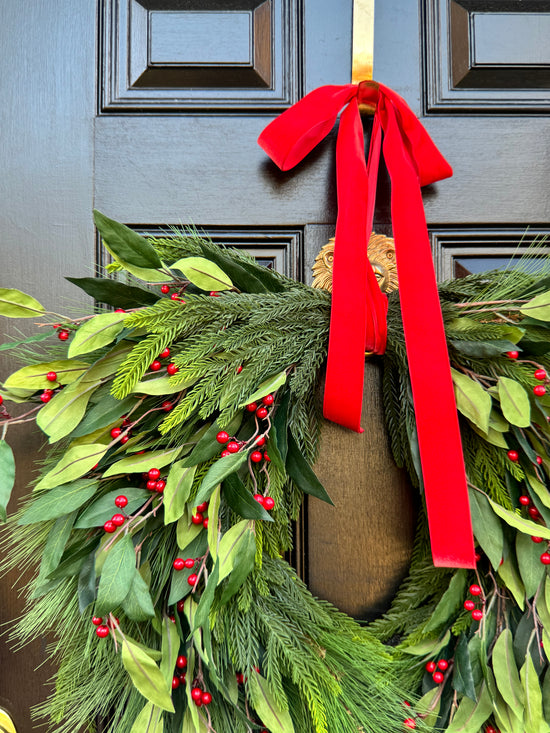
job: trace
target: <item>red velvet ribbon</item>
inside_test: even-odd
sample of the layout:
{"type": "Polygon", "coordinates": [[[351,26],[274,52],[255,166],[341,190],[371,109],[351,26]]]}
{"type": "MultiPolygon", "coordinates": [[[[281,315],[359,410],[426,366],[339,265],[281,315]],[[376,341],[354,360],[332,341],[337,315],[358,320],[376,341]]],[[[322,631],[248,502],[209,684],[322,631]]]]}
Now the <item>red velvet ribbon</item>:
{"type": "Polygon", "coordinates": [[[368,241],[372,230],[379,162],[382,149],[391,181],[391,206],[401,307],[414,404],[433,559],[435,566],[476,567],[464,462],[448,354],[420,187],[453,175],[451,168],[405,101],[389,88],[375,82],[363,82],[359,85],[323,86],[308,94],[267,126],[257,142],[283,171],[294,167],[331,131],[342,108],[336,149],[337,165],[338,212],[333,267],[332,305],[324,405],[325,418],[361,433],[360,420],[362,406],[365,350],[379,354],[384,353],[387,336],[387,297],[381,293],[367,256],[368,241]],[[359,111],[360,103],[376,106],[367,164],[365,160],[363,129],[359,111]]]}

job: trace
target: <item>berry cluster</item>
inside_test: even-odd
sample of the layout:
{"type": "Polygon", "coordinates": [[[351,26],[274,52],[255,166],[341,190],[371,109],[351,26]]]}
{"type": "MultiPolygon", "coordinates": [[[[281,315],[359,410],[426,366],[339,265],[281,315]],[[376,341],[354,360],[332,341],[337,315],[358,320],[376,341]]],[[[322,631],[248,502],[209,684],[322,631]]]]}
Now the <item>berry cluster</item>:
{"type": "MultiPolygon", "coordinates": [[[[472,619],[476,621],[481,621],[483,617],[483,610],[476,607],[474,600],[470,599],[464,600],[464,608],[471,612],[472,619]]],[[[474,598],[478,598],[482,601],[482,605],[484,605],[484,598],[482,588],[476,584],[472,584],[469,588],[469,592],[474,598]]]]}
{"type": "Polygon", "coordinates": [[[191,697],[194,702],[196,706],[209,705],[212,701],[212,695],[207,691],[203,691],[199,686],[194,686],[191,691],[191,697]]]}
{"type": "MultiPolygon", "coordinates": [[[[449,663],[446,659],[442,658],[436,662],[432,661],[428,662],[425,667],[427,672],[432,675],[433,681],[437,684],[441,684],[444,680],[444,673],[449,667],[449,663]]],[[[414,726],[408,726],[411,727],[416,727],[414,726]]]]}
{"type": "Polygon", "coordinates": [[[172,681],[172,689],[176,689],[181,685],[185,684],[186,680],[186,673],[181,670],[185,670],[187,666],[187,657],[184,655],[178,655],[176,662],[176,667],[172,681]]]}
{"type": "MultiPolygon", "coordinates": [[[[115,513],[110,520],[106,521],[103,526],[105,532],[110,533],[115,532],[117,528],[123,525],[127,518],[126,516],[120,513],[115,513]]],[[[122,509],[127,506],[128,502],[127,496],[120,495],[115,498],[115,504],[118,508],[122,509]]]]}
{"type": "Polygon", "coordinates": [[[146,488],[151,491],[159,493],[163,493],[166,486],[166,480],[161,477],[160,469],[153,467],[148,471],[141,475],[146,482],[146,488]]]}
{"type": "Polygon", "coordinates": [[[120,426],[116,426],[111,429],[110,434],[113,439],[116,440],[122,444],[126,444],[131,436],[131,431],[128,430],[132,423],[130,420],[124,417],[123,421],[120,426]]]}
{"type": "Polygon", "coordinates": [[[114,622],[107,618],[106,619],[96,616],[92,616],[92,624],[96,627],[95,630],[96,635],[100,638],[106,638],[115,627],[119,625],[119,619],[115,617],[114,622]]]}
{"type": "Polygon", "coordinates": [[[52,325],[57,334],[58,339],[62,341],[68,340],[70,336],[70,331],[65,327],[58,323],[52,325]]]}
{"type": "MultiPolygon", "coordinates": [[[[521,495],[518,499],[520,506],[527,509],[529,516],[533,521],[542,520],[540,512],[532,503],[531,498],[527,495],[521,495]]],[[[540,557],[540,562],[544,565],[550,565],[550,544],[540,557]]],[[[543,538],[538,536],[530,536],[533,542],[538,544],[543,542],[543,538]]]]}
{"type": "MultiPolygon", "coordinates": [[[[533,374],[534,379],[540,381],[544,382],[545,384],[540,384],[533,386],[533,393],[537,396],[543,396],[546,392],[546,383],[550,381],[547,377],[547,373],[542,367],[538,367],[533,374]]],[[[507,351],[506,356],[511,359],[517,360],[519,356],[519,352],[514,350],[512,351],[507,351]]]]}

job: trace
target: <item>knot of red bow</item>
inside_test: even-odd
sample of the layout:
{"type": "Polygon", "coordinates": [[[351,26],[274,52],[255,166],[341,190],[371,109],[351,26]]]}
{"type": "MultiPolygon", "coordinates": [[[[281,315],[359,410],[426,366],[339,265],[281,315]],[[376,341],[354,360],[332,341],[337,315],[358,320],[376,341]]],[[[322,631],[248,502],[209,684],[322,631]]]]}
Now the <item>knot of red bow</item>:
{"type": "Polygon", "coordinates": [[[371,81],[357,85],[323,86],[311,92],[268,125],[257,142],[283,171],[294,167],[331,131],[342,108],[336,148],[338,213],[334,254],[331,318],[324,403],[324,417],[361,433],[360,420],[362,406],[365,350],[379,354],[385,351],[387,332],[387,297],[381,293],[366,253],[372,228],[380,157],[383,152],[391,183],[391,212],[405,341],[407,350],[434,564],[439,566],[476,567],[462,447],[440,305],[420,187],[453,175],[451,168],[405,101],[389,88],[371,81]],[[358,105],[367,103],[375,108],[368,163],[365,159],[363,129],[358,105]]]}

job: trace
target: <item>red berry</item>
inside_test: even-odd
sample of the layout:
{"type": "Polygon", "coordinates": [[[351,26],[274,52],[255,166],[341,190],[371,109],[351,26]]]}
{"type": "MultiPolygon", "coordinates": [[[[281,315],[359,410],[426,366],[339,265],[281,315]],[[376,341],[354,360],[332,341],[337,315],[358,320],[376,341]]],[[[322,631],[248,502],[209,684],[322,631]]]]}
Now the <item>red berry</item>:
{"type": "Polygon", "coordinates": [[[203,692],[201,696],[201,700],[202,704],[206,705],[210,704],[212,700],[212,696],[209,692],[205,691],[206,692],[203,692]]]}
{"type": "Polygon", "coordinates": [[[274,401],[274,396],[271,394],[269,394],[262,398],[262,403],[267,406],[272,405],[274,401]]]}
{"type": "Polygon", "coordinates": [[[543,539],[542,537],[535,536],[531,536],[531,540],[535,543],[540,543],[544,540],[543,539]]]}
{"type": "Polygon", "coordinates": [[[160,470],[157,468],[151,468],[148,472],[147,474],[149,479],[157,481],[160,477],[160,470]]]}
{"type": "Polygon", "coordinates": [[[109,632],[109,627],[105,625],[101,625],[97,626],[96,631],[97,636],[101,638],[105,638],[109,635],[110,631],[109,632]]]}
{"type": "Polygon", "coordinates": [[[437,684],[439,684],[443,682],[444,678],[443,672],[437,671],[433,673],[432,678],[437,684]]]}
{"type": "Polygon", "coordinates": [[[482,610],[478,609],[474,609],[471,613],[473,620],[479,621],[483,618],[483,614],[482,610]]]}
{"type": "Polygon", "coordinates": [[[517,359],[519,355],[519,352],[517,351],[507,351],[506,354],[507,357],[511,359],[517,359]]]}
{"type": "Polygon", "coordinates": [[[184,603],[186,603],[182,600],[181,600],[177,602],[177,611],[181,613],[182,612],[184,611],[184,603]]]}
{"type": "Polygon", "coordinates": [[[179,367],[175,364],[173,362],[167,365],[167,373],[171,376],[175,374],[179,371],[179,367]]]}
{"type": "Polygon", "coordinates": [[[181,684],[185,684],[186,682],[186,674],[184,673],[179,676],[180,682],[181,684]]]}
{"type": "Polygon", "coordinates": [[[123,435],[122,437],[121,435],[120,442],[121,444],[125,444],[129,439],[129,435],[123,435]]]}
{"type": "Polygon", "coordinates": [[[44,403],[45,403],[49,402],[52,398],[53,394],[53,390],[45,390],[40,396],[40,400],[44,403]]]}
{"type": "Polygon", "coordinates": [[[118,513],[114,515],[113,516],[111,520],[114,525],[118,527],[123,525],[125,521],[126,518],[121,514],[118,513]]]}
{"type": "Polygon", "coordinates": [[[173,568],[177,571],[181,571],[185,566],[185,562],[183,558],[176,558],[173,562],[173,568]]]}
{"type": "Polygon", "coordinates": [[[189,558],[185,559],[185,567],[189,569],[193,568],[195,564],[195,560],[192,558],[189,558]]]}
{"type": "Polygon", "coordinates": [[[267,452],[264,452],[263,457],[266,462],[271,462],[271,460],[267,452]]]}
{"type": "Polygon", "coordinates": [[[261,446],[265,445],[266,441],[266,440],[265,436],[260,436],[256,439],[255,443],[257,446],[261,446]]]}
{"type": "Polygon", "coordinates": [[[159,493],[163,492],[166,486],[166,481],[162,479],[161,479],[157,481],[156,482],[155,487],[155,491],[159,493]]]}
{"type": "Polygon", "coordinates": [[[469,600],[464,601],[464,608],[469,611],[470,611],[474,610],[475,606],[475,605],[474,601],[467,599],[469,600]]]}
{"type": "Polygon", "coordinates": [[[191,518],[192,523],[196,525],[202,524],[204,520],[203,514],[199,512],[198,512],[194,514],[193,514],[191,518]]]}
{"type": "Polygon", "coordinates": [[[172,680],[172,689],[177,689],[180,685],[180,681],[179,676],[174,676],[172,680]]]}
{"type": "Polygon", "coordinates": [[[236,673],[236,678],[237,684],[242,685],[244,682],[244,677],[242,673],[241,672],[237,672],[239,673],[236,673]]]}
{"type": "Polygon", "coordinates": [[[199,687],[194,687],[191,691],[191,696],[192,700],[196,702],[196,701],[201,700],[202,696],[202,691],[199,687]]]}
{"type": "Polygon", "coordinates": [[[221,431],[217,433],[216,438],[217,442],[221,444],[224,444],[228,442],[230,436],[229,435],[226,431],[221,431]]]}
{"type": "Polygon", "coordinates": [[[241,365],[239,366],[238,366],[236,370],[236,374],[240,374],[242,371],[243,367],[241,365]]]}
{"type": "Polygon", "coordinates": [[[538,380],[545,380],[547,375],[545,370],[543,369],[537,369],[534,373],[534,378],[538,380]]]}
{"type": "Polygon", "coordinates": [[[169,357],[171,352],[170,353],[170,349],[167,347],[160,353],[159,358],[163,358],[164,359],[169,357]]]}
{"type": "Polygon", "coordinates": [[[116,497],[114,502],[117,507],[122,508],[126,507],[128,503],[128,501],[127,497],[123,495],[120,495],[116,497]]]}
{"type": "Polygon", "coordinates": [[[3,398],[0,394],[0,405],[4,404],[3,403],[3,398]]]}
{"type": "Polygon", "coordinates": [[[162,364],[158,360],[154,360],[150,366],[150,370],[153,371],[158,371],[162,368],[162,364]]]}
{"type": "Polygon", "coordinates": [[[111,533],[115,532],[117,528],[113,521],[112,520],[108,520],[103,525],[105,532],[110,533],[111,533]]]}
{"type": "Polygon", "coordinates": [[[197,512],[204,513],[208,508],[208,501],[206,501],[202,503],[198,505],[197,504],[196,510],[197,512]]]}
{"type": "Polygon", "coordinates": [[[157,481],[155,480],[148,480],[146,486],[146,488],[152,491],[155,491],[156,489],[157,481]]]}
{"type": "Polygon", "coordinates": [[[177,658],[176,662],[176,666],[180,669],[186,668],[187,664],[187,657],[184,655],[179,655],[177,658]]]}
{"type": "Polygon", "coordinates": [[[436,669],[436,663],[433,661],[428,661],[430,662],[426,663],[425,667],[428,673],[432,674],[436,669]]]}
{"type": "Polygon", "coordinates": [[[519,459],[519,455],[517,451],[513,450],[509,450],[507,453],[508,458],[513,462],[517,462],[519,459]]]}
{"type": "Polygon", "coordinates": [[[545,565],[550,565],[550,553],[546,552],[541,554],[540,559],[541,563],[545,565]]]}
{"type": "Polygon", "coordinates": [[[210,291],[209,294],[212,297],[219,297],[220,295],[220,293],[216,291],[210,291]]]}
{"type": "Polygon", "coordinates": [[[208,529],[209,520],[207,516],[206,518],[204,518],[202,523],[204,528],[208,529]]]}
{"type": "Polygon", "coordinates": [[[176,293],[172,293],[170,297],[171,297],[172,300],[177,301],[175,300],[180,300],[179,295],[176,293]]]}
{"type": "Polygon", "coordinates": [[[246,410],[250,412],[255,412],[257,408],[257,403],[253,402],[246,406],[246,410]]]}
{"type": "Polygon", "coordinates": [[[469,588],[469,590],[470,594],[474,596],[478,596],[482,594],[482,590],[480,586],[476,584],[472,584],[469,588]]]}
{"type": "Polygon", "coordinates": [[[527,495],[521,495],[518,500],[521,506],[528,506],[531,502],[530,497],[527,495]]]}
{"type": "Polygon", "coordinates": [[[537,519],[541,517],[539,510],[536,507],[532,506],[528,508],[528,513],[532,519],[537,519]]]}
{"type": "Polygon", "coordinates": [[[68,340],[70,335],[68,330],[62,329],[57,334],[59,339],[63,341],[68,340]]]}
{"type": "Polygon", "coordinates": [[[476,563],[480,561],[481,559],[481,554],[478,552],[476,552],[475,555],[475,559],[476,563]]]}
{"type": "Polygon", "coordinates": [[[163,284],[160,289],[163,294],[166,294],[170,292],[170,286],[167,284],[163,284]]]}
{"type": "Polygon", "coordinates": [[[449,665],[448,661],[446,659],[442,659],[438,661],[437,666],[441,671],[446,671],[449,665]]]}
{"type": "Polygon", "coordinates": [[[239,451],[239,445],[238,443],[234,441],[229,441],[226,446],[226,450],[230,453],[235,453],[239,451]]]}
{"type": "Polygon", "coordinates": [[[55,382],[57,379],[57,374],[55,371],[51,371],[46,374],[46,378],[48,381],[55,382]]]}
{"type": "Polygon", "coordinates": [[[256,414],[259,419],[264,419],[268,416],[268,411],[266,407],[261,407],[256,410],[256,414]]]}
{"type": "Polygon", "coordinates": [[[232,454],[226,449],[220,454],[220,457],[224,458],[225,457],[232,454]]]}
{"type": "Polygon", "coordinates": [[[103,619],[101,617],[93,616],[92,619],[92,624],[95,624],[93,625],[98,626],[102,624],[103,623],[103,619]]]}
{"type": "Polygon", "coordinates": [[[250,457],[251,461],[257,463],[261,461],[262,459],[262,453],[259,451],[253,451],[250,455],[250,457]]]}
{"type": "Polygon", "coordinates": [[[115,439],[119,437],[122,433],[122,432],[121,428],[117,427],[115,427],[111,429],[110,433],[111,437],[115,439]]]}
{"type": "Polygon", "coordinates": [[[263,505],[264,501],[264,497],[260,494],[254,494],[253,498],[260,504],[263,505]]]}
{"type": "Polygon", "coordinates": [[[162,410],[167,412],[172,410],[173,409],[173,405],[170,401],[166,401],[162,403],[162,410]]]}
{"type": "Polygon", "coordinates": [[[406,718],[404,722],[404,726],[411,729],[415,729],[416,727],[416,721],[412,718],[406,718]]]}
{"type": "Polygon", "coordinates": [[[536,458],[536,462],[539,466],[540,465],[543,463],[543,460],[541,456],[537,455],[536,458]]]}
{"type": "Polygon", "coordinates": [[[535,385],[537,386],[533,387],[533,391],[536,396],[543,396],[546,392],[546,387],[543,385],[535,385]]]}
{"type": "Polygon", "coordinates": [[[198,578],[197,574],[194,574],[194,573],[190,575],[189,576],[187,580],[187,581],[190,586],[194,586],[196,583],[198,578]]]}
{"type": "Polygon", "coordinates": [[[270,496],[266,496],[265,498],[264,496],[263,506],[267,511],[271,511],[274,507],[275,503],[274,499],[270,496]]]}
{"type": "Polygon", "coordinates": [[[485,730],[485,733],[499,733],[498,729],[494,728],[492,725],[488,725],[485,730]]]}

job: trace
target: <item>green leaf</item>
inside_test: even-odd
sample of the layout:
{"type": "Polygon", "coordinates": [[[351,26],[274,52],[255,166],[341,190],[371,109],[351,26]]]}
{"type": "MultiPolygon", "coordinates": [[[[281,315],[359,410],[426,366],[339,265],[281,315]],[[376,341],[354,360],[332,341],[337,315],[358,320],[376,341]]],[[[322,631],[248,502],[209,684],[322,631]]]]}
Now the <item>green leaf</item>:
{"type": "Polygon", "coordinates": [[[54,371],[57,375],[57,384],[67,385],[79,378],[83,373],[87,371],[90,365],[87,363],[69,359],[65,360],[57,360],[30,365],[22,368],[11,374],[3,384],[8,389],[13,389],[22,388],[29,391],[31,394],[35,391],[52,388],[52,383],[46,377],[49,371],[54,371]]]}
{"type": "Polygon", "coordinates": [[[80,278],[65,277],[65,279],[78,287],[99,302],[107,304],[116,308],[130,309],[148,305],[153,305],[159,300],[160,296],[148,290],[128,285],[115,279],[86,277],[80,278]]]}
{"type": "Polygon", "coordinates": [[[219,529],[218,531],[219,521],[219,511],[221,499],[221,486],[218,486],[211,496],[208,507],[208,522],[207,535],[208,545],[213,562],[215,562],[217,558],[217,552],[219,529]]]}
{"type": "Polygon", "coordinates": [[[17,524],[26,525],[58,518],[79,508],[90,498],[94,495],[97,490],[98,485],[97,481],[86,479],[80,479],[53,489],[33,498],[31,502],[24,510],[17,524]]]}
{"type": "Polygon", "coordinates": [[[147,452],[142,454],[136,454],[128,456],[112,464],[103,474],[104,478],[121,474],[138,473],[146,472],[155,467],[160,469],[174,461],[182,450],[183,446],[180,447],[147,452]]]}
{"type": "Polygon", "coordinates": [[[286,371],[282,371],[277,374],[270,377],[260,384],[256,390],[242,403],[238,407],[244,407],[249,404],[264,397],[269,394],[276,392],[279,388],[285,384],[287,377],[286,371]]]}
{"type": "Polygon", "coordinates": [[[255,567],[256,543],[255,533],[251,532],[245,535],[245,539],[240,544],[235,555],[233,565],[233,569],[227,578],[227,582],[224,588],[221,600],[221,605],[226,604],[241,587],[248,576],[255,567]]]}
{"type": "Polygon", "coordinates": [[[468,356],[479,358],[489,358],[501,355],[508,351],[517,349],[514,342],[507,340],[477,341],[461,340],[449,339],[449,344],[458,351],[468,356]]]}
{"type": "Polygon", "coordinates": [[[176,625],[167,615],[163,615],[162,620],[162,625],[161,634],[162,642],[161,646],[162,654],[160,668],[168,687],[171,687],[175,667],[180,645],[180,640],[176,625]]]}
{"type": "MultiPolygon", "coordinates": [[[[219,454],[221,451],[220,443],[217,442],[216,435],[221,431],[217,421],[208,427],[189,455],[184,460],[185,466],[193,466],[207,461],[219,454]]],[[[242,413],[238,413],[227,426],[227,431],[230,436],[235,435],[241,424],[243,417],[242,413]]]]}
{"type": "Polygon", "coordinates": [[[253,525],[252,521],[243,520],[230,527],[228,531],[223,535],[218,545],[219,577],[219,582],[229,575],[233,569],[236,557],[240,548],[247,540],[247,534],[254,536],[253,525]]]}
{"type": "Polygon", "coordinates": [[[126,263],[141,268],[159,268],[163,265],[153,246],[145,239],[128,227],[106,216],[94,209],[94,221],[97,228],[108,249],[122,265],[126,263]]]}
{"type": "Polygon", "coordinates": [[[177,543],[178,547],[183,550],[200,534],[203,529],[203,525],[196,525],[189,521],[188,517],[184,514],[178,521],[176,529],[177,543]]]}
{"type": "Polygon", "coordinates": [[[151,703],[149,703],[140,711],[133,724],[130,733],[163,733],[164,730],[162,714],[162,710],[151,703]]]}
{"type": "Polygon", "coordinates": [[[506,509],[496,502],[486,497],[495,513],[499,516],[510,526],[529,536],[540,536],[544,539],[550,539],[550,528],[544,526],[533,522],[524,518],[520,515],[506,509]]]}
{"type": "Polygon", "coordinates": [[[262,282],[257,274],[251,274],[243,263],[235,261],[229,254],[225,254],[223,247],[218,247],[213,249],[205,244],[200,246],[205,256],[210,260],[217,263],[222,269],[232,280],[239,289],[247,293],[263,293],[269,290],[262,282]]]}
{"type": "Polygon", "coordinates": [[[179,270],[184,274],[187,279],[197,287],[205,291],[221,291],[233,288],[233,284],[231,280],[221,268],[210,260],[200,257],[186,257],[170,265],[170,268],[179,270]]]}
{"type": "Polygon", "coordinates": [[[96,593],[95,555],[95,548],[89,555],[83,564],[80,571],[78,579],[78,589],[79,610],[82,615],[90,604],[95,601],[96,593]]]}
{"type": "Polygon", "coordinates": [[[535,494],[541,502],[545,507],[550,508],[550,493],[545,485],[537,479],[531,474],[527,472],[526,477],[529,485],[533,490],[535,494]]]}
{"type": "Polygon", "coordinates": [[[451,369],[457,408],[464,416],[485,433],[488,432],[492,401],[490,394],[479,384],[466,375],[453,369],[451,369]]]}
{"type": "Polygon", "coordinates": [[[75,528],[79,529],[103,526],[103,525],[117,510],[114,502],[116,497],[122,494],[127,497],[128,503],[124,510],[125,514],[130,515],[139,509],[151,496],[151,492],[147,490],[133,487],[127,487],[114,490],[109,492],[85,508],[76,521],[75,528]]]}
{"type": "Polygon", "coordinates": [[[494,673],[497,686],[504,700],[510,707],[514,714],[521,720],[523,717],[523,711],[525,698],[514,656],[513,641],[512,632],[506,627],[499,636],[493,648],[492,663],[494,673]]]}
{"type": "Polygon", "coordinates": [[[535,668],[531,655],[528,653],[525,663],[519,672],[525,695],[525,729],[530,732],[537,733],[545,733],[550,730],[548,724],[544,721],[542,703],[542,694],[540,686],[539,677],[535,668]]]}
{"type": "Polygon", "coordinates": [[[453,687],[459,694],[465,695],[476,702],[476,696],[474,679],[467,638],[462,633],[455,649],[453,675],[452,679],[453,687]]]}
{"type": "Polygon", "coordinates": [[[97,315],[83,323],[77,330],[73,339],[70,344],[68,352],[68,356],[72,358],[78,355],[88,353],[96,350],[111,343],[124,328],[124,321],[128,315],[127,313],[108,312],[97,315]]]}
{"type": "Polygon", "coordinates": [[[90,398],[95,390],[100,386],[102,382],[84,382],[80,380],[73,383],[55,395],[51,401],[44,405],[37,415],[36,422],[43,432],[49,436],[49,442],[53,443],[68,435],[72,430],[78,426],[84,415],[90,398]]]}
{"type": "Polygon", "coordinates": [[[177,461],[171,467],[168,475],[164,492],[164,523],[167,524],[178,520],[184,514],[186,503],[189,497],[193,483],[196,470],[196,466],[185,468],[182,461],[177,461]]]}
{"type": "Polygon", "coordinates": [[[473,531],[475,536],[496,571],[499,567],[503,556],[504,539],[501,522],[493,511],[485,495],[474,490],[469,490],[471,516],[473,531]]]}
{"type": "Polygon", "coordinates": [[[238,514],[245,519],[260,520],[274,522],[273,517],[255,500],[250,492],[236,473],[233,473],[225,478],[222,485],[224,498],[232,509],[238,514]]]}
{"type": "Polygon", "coordinates": [[[45,309],[37,300],[17,289],[0,288],[0,316],[12,318],[28,318],[35,317],[44,313],[45,309]]]}
{"type": "Polygon", "coordinates": [[[449,629],[442,638],[426,638],[416,644],[408,645],[400,645],[399,649],[405,653],[417,656],[435,655],[444,647],[448,644],[451,634],[449,629]]]}
{"type": "Polygon", "coordinates": [[[122,400],[118,400],[108,393],[98,401],[86,414],[84,418],[78,426],[72,432],[70,437],[73,438],[83,437],[97,430],[108,426],[115,421],[121,419],[136,403],[136,398],[132,396],[126,398],[122,400]]]}
{"type": "Polygon", "coordinates": [[[507,590],[511,592],[520,609],[523,610],[525,606],[525,590],[518,572],[511,557],[509,555],[498,568],[498,574],[505,583],[507,590]]]}
{"type": "Polygon", "coordinates": [[[100,578],[95,607],[96,615],[103,616],[120,606],[129,592],[135,575],[136,558],[133,543],[130,535],[126,535],[112,546],[108,553],[104,563],[100,578]]]}
{"type": "Polygon", "coordinates": [[[544,708],[545,719],[550,721],[550,666],[546,672],[544,677],[544,681],[542,687],[542,696],[544,708]]]}
{"type": "Polygon", "coordinates": [[[541,550],[539,545],[533,542],[530,537],[519,532],[516,536],[516,553],[520,574],[525,588],[525,592],[527,599],[531,598],[536,592],[545,573],[545,567],[540,561],[541,550]]]}
{"type": "Polygon", "coordinates": [[[465,592],[467,580],[467,575],[466,571],[461,569],[456,572],[450,581],[449,586],[444,593],[441,598],[424,629],[422,633],[428,633],[436,630],[449,621],[456,613],[461,608],[465,592]]]}
{"type": "Polygon", "coordinates": [[[468,697],[463,697],[452,721],[446,731],[446,733],[478,733],[484,722],[488,719],[492,712],[492,703],[490,695],[485,682],[483,682],[477,696],[477,703],[468,697]]]}
{"type": "Polygon", "coordinates": [[[499,398],[503,414],[508,422],[519,427],[528,427],[530,424],[530,404],[529,397],[523,386],[513,379],[499,376],[497,385],[499,398]]]}
{"type": "Polygon", "coordinates": [[[288,450],[288,413],[290,401],[290,390],[286,389],[280,403],[277,407],[273,421],[273,427],[276,434],[276,440],[277,448],[283,462],[285,464],[288,450]]]}
{"type": "Polygon", "coordinates": [[[276,701],[272,691],[266,679],[264,678],[254,670],[252,670],[249,685],[251,700],[253,706],[262,722],[270,731],[270,733],[294,733],[294,726],[288,709],[283,709],[276,701]]]}
{"type": "Polygon", "coordinates": [[[471,425],[472,429],[481,437],[486,441],[497,447],[507,449],[509,448],[508,444],[502,433],[502,432],[496,430],[489,426],[488,432],[484,433],[478,428],[474,425],[471,425]]]}
{"type": "Polygon", "coordinates": [[[148,701],[168,712],[174,712],[174,707],[164,678],[160,670],[153,660],[140,646],[126,638],[122,639],[122,662],[136,688],[148,701]]]}
{"type": "MultiPolygon", "coordinates": [[[[187,596],[191,591],[191,586],[187,583],[187,579],[194,569],[186,569],[179,571],[173,570],[168,603],[170,605],[187,596]]],[[[185,557],[202,557],[206,551],[207,547],[207,534],[202,525],[199,528],[199,533],[185,548],[185,557]]]]}
{"type": "Polygon", "coordinates": [[[85,474],[96,465],[107,451],[107,446],[100,444],[87,444],[71,447],[60,460],[39,482],[35,487],[35,491],[45,489],[49,489],[56,486],[76,480],[85,474]]]}
{"type": "Polygon", "coordinates": [[[533,298],[520,308],[520,312],[524,315],[543,321],[550,321],[550,291],[547,291],[533,298]]]}
{"type": "Polygon", "coordinates": [[[192,632],[202,627],[207,627],[209,624],[209,614],[214,598],[216,588],[219,583],[220,561],[217,560],[208,578],[208,581],[199,601],[194,619],[194,625],[192,628],[192,632]]]}
{"type": "Polygon", "coordinates": [[[0,517],[4,523],[7,519],[7,506],[10,499],[15,479],[15,462],[13,453],[11,447],[7,444],[5,440],[0,440],[0,517]]]}
{"type": "Polygon", "coordinates": [[[82,378],[83,381],[96,381],[112,375],[116,372],[132,350],[135,344],[123,340],[111,347],[103,356],[96,360],[82,378]]]}
{"type": "Polygon", "coordinates": [[[177,393],[182,391],[193,384],[196,380],[190,379],[182,383],[175,384],[166,376],[159,377],[147,378],[141,381],[137,382],[131,392],[135,394],[143,394],[155,396],[168,395],[177,393]]]}
{"type": "Polygon", "coordinates": [[[286,464],[288,474],[296,484],[300,490],[332,505],[334,505],[328,494],[301,452],[296,441],[291,433],[288,434],[288,450],[286,464]]]}
{"type": "Polygon", "coordinates": [[[138,621],[144,621],[155,616],[155,611],[148,584],[136,568],[130,590],[122,603],[122,607],[125,613],[131,620],[138,621]]]}
{"type": "Polygon", "coordinates": [[[76,517],[76,511],[58,518],[49,533],[47,541],[42,553],[38,582],[43,581],[58,567],[71,533],[76,517]]]}
{"type": "Polygon", "coordinates": [[[241,451],[229,455],[219,459],[209,468],[200,486],[195,500],[197,505],[208,500],[215,487],[220,483],[228,476],[236,471],[247,459],[247,451],[241,451]]]}
{"type": "Polygon", "coordinates": [[[36,343],[41,342],[46,340],[52,336],[52,332],[41,332],[43,333],[34,334],[28,337],[23,339],[10,341],[0,344],[0,351],[4,351],[14,349],[26,344],[32,343],[36,343]]]}

